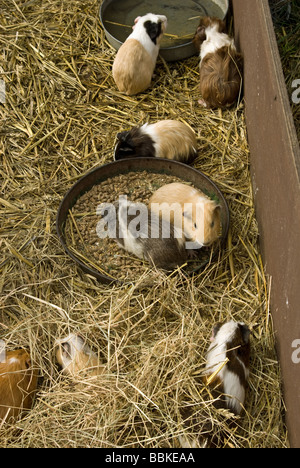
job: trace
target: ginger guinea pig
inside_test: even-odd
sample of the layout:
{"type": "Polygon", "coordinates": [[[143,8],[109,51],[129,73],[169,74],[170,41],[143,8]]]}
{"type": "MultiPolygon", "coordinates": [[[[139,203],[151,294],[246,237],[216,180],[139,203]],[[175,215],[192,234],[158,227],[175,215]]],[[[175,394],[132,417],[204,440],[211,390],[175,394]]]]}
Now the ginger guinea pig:
{"type": "Polygon", "coordinates": [[[180,183],[171,183],[160,187],[152,196],[149,201],[149,209],[166,220],[170,219],[173,222],[175,227],[182,230],[186,240],[192,244],[190,248],[195,249],[210,245],[220,237],[221,233],[221,207],[202,192],[186,184],[180,183]]]}
{"type": "Polygon", "coordinates": [[[157,15],[150,13],[146,15],[135,19],[135,23],[133,27],[133,31],[121,46],[117,53],[113,64],[112,71],[113,77],[118,88],[122,92],[128,95],[135,95],[148,89],[150,86],[158,55],[161,40],[167,26],[167,18],[162,15],[157,15]]]}
{"type": "Polygon", "coordinates": [[[233,38],[229,37],[225,32],[225,23],[217,18],[204,17],[202,18],[194,36],[193,42],[200,55],[200,92],[203,99],[199,99],[199,103],[206,107],[212,108],[225,107],[229,107],[234,104],[240,94],[242,75],[242,56],[236,49],[233,38]]]}
{"type": "Polygon", "coordinates": [[[163,120],[152,124],[145,124],[139,127],[135,127],[128,131],[124,131],[117,134],[118,141],[115,148],[114,157],[115,160],[136,157],[155,157],[176,160],[176,161],[187,162],[195,158],[197,154],[197,142],[195,132],[186,124],[180,121],[172,120],[163,120]]]}
{"type": "Polygon", "coordinates": [[[108,233],[110,238],[113,238],[121,248],[143,260],[144,258],[152,266],[169,271],[181,266],[187,261],[187,254],[185,248],[185,240],[181,233],[175,229],[172,223],[162,220],[154,213],[149,211],[147,205],[140,203],[135,203],[130,201],[125,197],[120,197],[118,201],[114,204],[103,204],[103,208],[97,210],[97,214],[102,215],[106,213],[102,221],[97,226],[97,232],[100,238],[108,233]],[[105,230],[106,225],[108,229],[105,230]]]}
{"type": "Polygon", "coordinates": [[[234,414],[239,415],[241,412],[244,404],[249,373],[250,345],[250,331],[247,325],[242,322],[236,322],[232,320],[223,324],[219,323],[214,326],[210,345],[207,353],[205,374],[204,381],[216,391],[221,398],[218,402],[221,407],[225,407],[231,410],[234,414]]]}
{"type": "Polygon", "coordinates": [[[33,369],[31,359],[29,353],[22,349],[11,351],[6,351],[3,362],[0,362],[0,421],[14,422],[27,410],[31,408],[36,391],[38,378],[37,371],[33,369]]]}
{"type": "Polygon", "coordinates": [[[81,336],[73,333],[62,339],[56,340],[55,347],[56,345],[56,357],[64,372],[74,377],[78,376],[81,373],[85,373],[91,376],[103,374],[105,365],[100,364],[98,358],[81,336]]]}

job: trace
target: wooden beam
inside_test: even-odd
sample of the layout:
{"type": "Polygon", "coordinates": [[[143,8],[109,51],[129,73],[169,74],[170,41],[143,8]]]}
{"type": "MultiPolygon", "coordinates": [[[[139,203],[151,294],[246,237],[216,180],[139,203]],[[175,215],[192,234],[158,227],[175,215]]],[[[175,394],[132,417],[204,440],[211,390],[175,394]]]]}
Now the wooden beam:
{"type": "Polygon", "coordinates": [[[282,372],[284,397],[286,408],[286,419],[291,447],[300,447],[300,365],[295,358],[295,340],[300,340],[300,151],[286,87],[269,7],[267,0],[232,0],[235,34],[238,46],[244,55],[244,83],[245,111],[251,159],[251,169],[255,200],[256,211],[260,234],[260,243],[266,271],[272,279],[270,305],[276,333],[277,350],[282,372]]]}

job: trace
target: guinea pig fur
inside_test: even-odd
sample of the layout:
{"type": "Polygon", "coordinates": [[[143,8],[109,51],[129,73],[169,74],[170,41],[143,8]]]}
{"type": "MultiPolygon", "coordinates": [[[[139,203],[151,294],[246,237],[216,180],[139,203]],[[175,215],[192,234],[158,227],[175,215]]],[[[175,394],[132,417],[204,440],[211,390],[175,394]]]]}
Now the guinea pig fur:
{"type": "Polygon", "coordinates": [[[135,127],[128,131],[123,131],[117,135],[118,142],[115,148],[114,157],[115,160],[134,157],[155,157],[169,159],[184,162],[188,162],[194,159],[197,154],[197,142],[195,132],[186,124],[182,122],[174,120],[163,120],[152,124],[145,124],[140,127],[135,127]]]}
{"type": "Polygon", "coordinates": [[[22,416],[25,410],[29,410],[32,406],[33,401],[37,388],[38,375],[36,370],[32,366],[32,362],[29,353],[25,350],[19,349],[12,351],[7,351],[5,357],[5,361],[0,363],[0,421],[12,423],[22,416]]]}
{"type": "Polygon", "coordinates": [[[132,202],[125,199],[121,198],[115,205],[116,209],[116,214],[112,213],[116,220],[116,228],[113,237],[119,246],[141,259],[147,260],[152,266],[169,271],[174,269],[184,264],[187,260],[187,256],[184,244],[185,240],[176,230],[172,224],[160,219],[156,214],[149,211],[146,205],[132,202]]]}
{"type": "Polygon", "coordinates": [[[112,74],[119,91],[128,95],[135,95],[148,89],[150,86],[159,51],[160,43],[167,26],[167,18],[162,15],[155,15],[151,13],[144,16],[136,18],[135,23],[133,27],[133,31],[121,46],[116,55],[112,69],[112,74]]]}
{"type": "Polygon", "coordinates": [[[64,372],[69,375],[75,377],[82,373],[86,373],[90,376],[93,376],[102,374],[104,370],[104,366],[99,361],[97,356],[90,348],[83,338],[79,335],[72,333],[65,338],[57,340],[55,344],[56,349],[56,357],[64,372]]]}
{"type": "Polygon", "coordinates": [[[242,55],[237,52],[234,44],[234,40],[224,33],[225,27],[225,23],[219,19],[213,18],[205,17],[201,19],[194,37],[193,42],[196,48],[200,53],[200,92],[203,99],[198,102],[208,108],[231,107],[237,99],[241,89],[242,71],[242,55]]]}
{"type": "Polygon", "coordinates": [[[170,219],[178,229],[182,230],[186,239],[194,244],[194,248],[199,248],[205,246],[209,246],[219,238],[221,234],[221,207],[202,192],[186,184],[180,183],[171,183],[160,187],[152,196],[149,201],[149,209],[165,219],[170,219]]]}
{"type": "Polygon", "coordinates": [[[231,410],[234,414],[239,415],[241,412],[244,404],[249,373],[250,343],[250,331],[247,325],[242,322],[236,322],[232,320],[223,324],[217,324],[213,329],[212,342],[208,349],[206,363],[205,378],[205,382],[213,387],[219,395],[223,396],[220,401],[221,405],[231,410]],[[222,368],[223,362],[225,364],[222,368]]]}

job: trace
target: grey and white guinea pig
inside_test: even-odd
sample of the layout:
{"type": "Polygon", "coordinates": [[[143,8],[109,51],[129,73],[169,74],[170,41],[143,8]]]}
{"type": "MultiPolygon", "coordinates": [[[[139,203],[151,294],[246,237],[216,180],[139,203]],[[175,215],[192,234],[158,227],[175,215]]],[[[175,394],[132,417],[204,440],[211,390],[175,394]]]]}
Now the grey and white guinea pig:
{"type": "Polygon", "coordinates": [[[149,13],[141,17],[136,17],[132,32],[121,46],[117,53],[113,64],[112,71],[113,77],[119,91],[128,95],[135,95],[148,89],[150,86],[159,51],[161,40],[167,26],[167,20],[166,16],[149,13]]]}
{"type": "Polygon", "coordinates": [[[96,354],[91,349],[85,341],[83,337],[77,334],[71,333],[69,335],[61,339],[57,339],[55,343],[56,353],[56,357],[58,362],[62,368],[63,372],[71,376],[75,377],[84,372],[90,376],[103,374],[105,366],[100,362],[96,354]]]}
{"type": "Polygon", "coordinates": [[[149,200],[149,209],[165,219],[171,219],[175,226],[183,231],[186,240],[192,243],[196,249],[205,246],[209,246],[220,237],[222,228],[221,221],[221,206],[208,197],[201,191],[183,183],[176,183],[167,184],[156,190],[149,200]]]}
{"type": "Polygon", "coordinates": [[[229,107],[236,101],[241,91],[243,60],[241,54],[237,52],[234,39],[225,33],[225,23],[217,18],[202,17],[193,39],[193,43],[200,54],[200,93],[202,97],[199,101],[200,104],[208,108],[229,107]]]}
{"type": "MultiPolygon", "coordinates": [[[[148,261],[150,265],[167,271],[170,271],[182,265],[186,262],[187,258],[185,247],[185,240],[176,230],[172,224],[161,220],[156,214],[149,211],[147,205],[130,201],[125,197],[120,199],[113,205],[109,205],[105,217],[106,222],[108,226],[110,238],[113,238],[120,247],[139,258],[148,261]]],[[[103,213],[106,211],[104,206],[103,213]]]]}
{"type": "Polygon", "coordinates": [[[0,421],[12,423],[22,416],[25,410],[29,410],[32,406],[37,387],[38,377],[38,371],[33,367],[31,358],[29,352],[23,349],[19,349],[12,351],[7,351],[5,354],[5,359],[0,364],[0,421]]]}
{"type": "Polygon", "coordinates": [[[122,132],[117,134],[118,141],[115,148],[114,157],[115,160],[136,157],[155,157],[169,159],[184,162],[188,162],[194,159],[197,154],[197,141],[195,132],[188,125],[183,122],[175,120],[162,120],[152,124],[145,124],[139,127],[133,127],[131,130],[122,132]]]}
{"type": "Polygon", "coordinates": [[[218,400],[221,405],[231,410],[234,414],[239,415],[243,408],[246,393],[247,383],[249,376],[250,344],[250,332],[249,327],[242,322],[236,322],[232,320],[222,324],[219,323],[214,326],[211,341],[206,358],[206,365],[204,381],[215,389],[219,395],[223,395],[223,399],[218,400]]]}

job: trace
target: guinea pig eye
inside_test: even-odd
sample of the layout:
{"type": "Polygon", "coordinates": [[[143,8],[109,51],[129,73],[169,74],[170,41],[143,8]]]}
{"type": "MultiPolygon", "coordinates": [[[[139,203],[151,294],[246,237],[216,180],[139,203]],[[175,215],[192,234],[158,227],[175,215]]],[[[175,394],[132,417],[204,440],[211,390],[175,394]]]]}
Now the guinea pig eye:
{"type": "Polygon", "coordinates": [[[197,229],[197,225],[198,224],[194,223],[194,228],[197,229]]]}
{"type": "Polygon", "coordinates": [[[213,228],[215,224],[215,221],[212,221],[211,226],[211,228],[213,228]]]}

